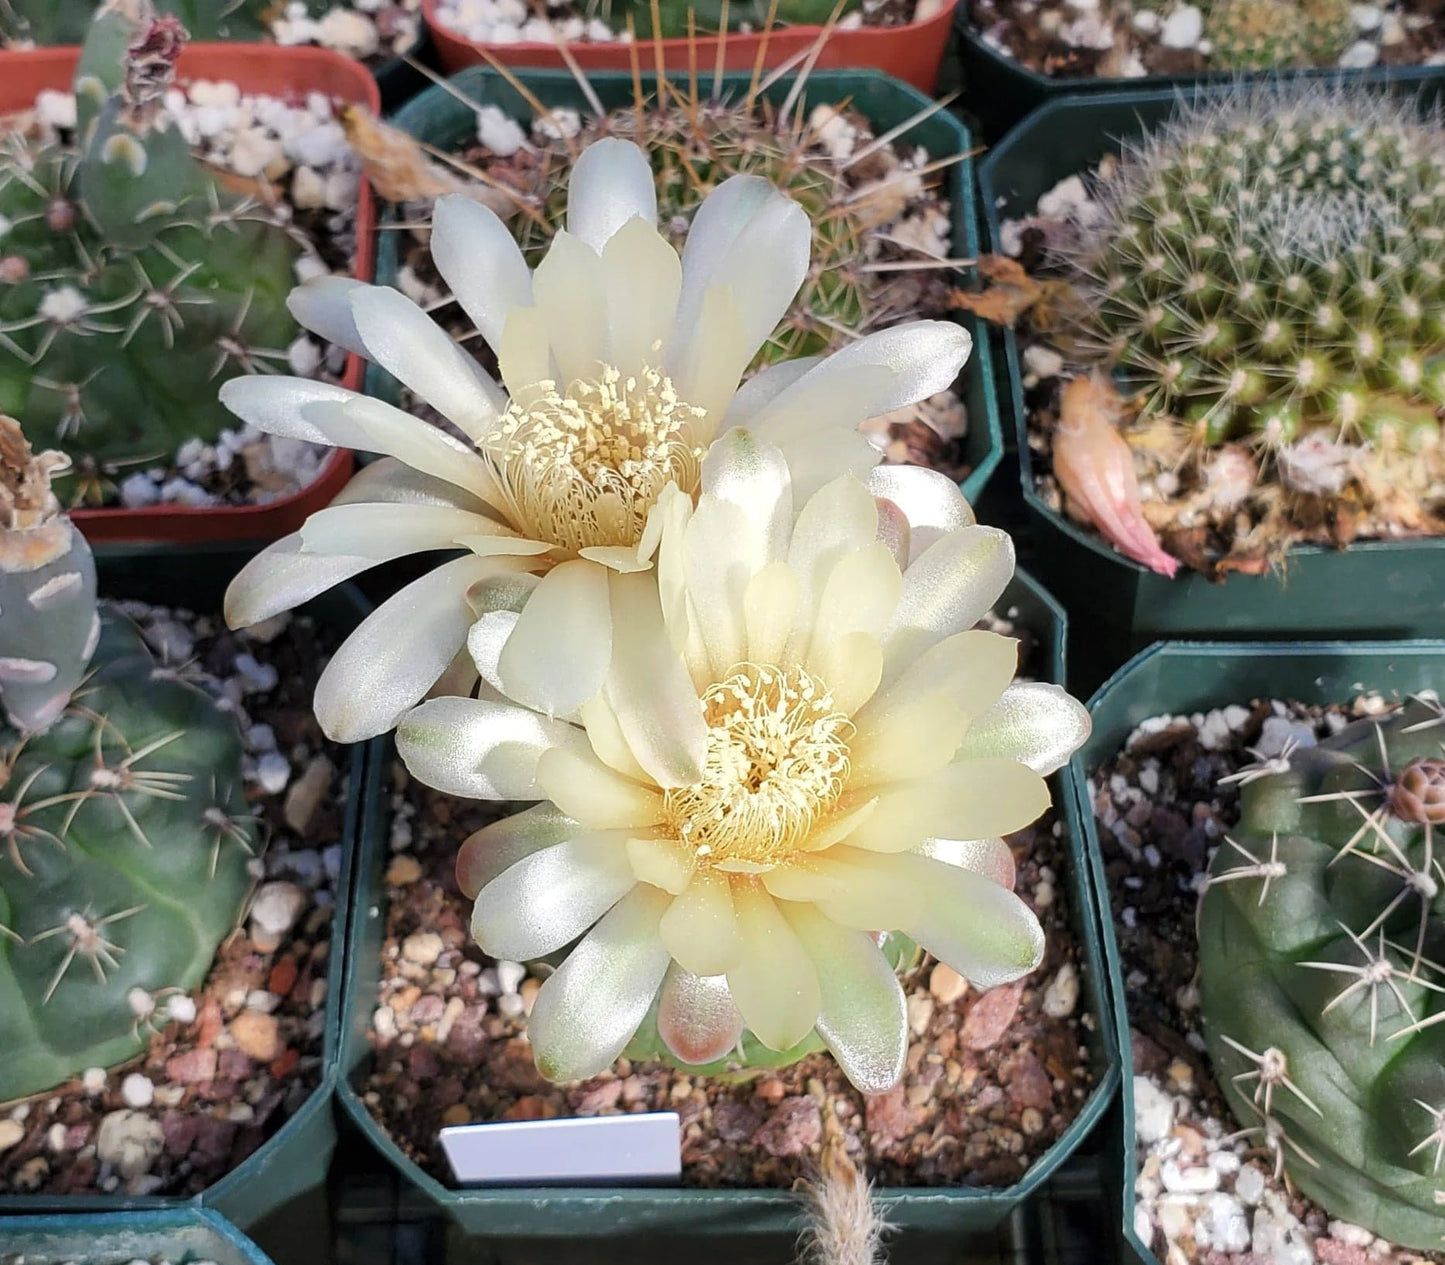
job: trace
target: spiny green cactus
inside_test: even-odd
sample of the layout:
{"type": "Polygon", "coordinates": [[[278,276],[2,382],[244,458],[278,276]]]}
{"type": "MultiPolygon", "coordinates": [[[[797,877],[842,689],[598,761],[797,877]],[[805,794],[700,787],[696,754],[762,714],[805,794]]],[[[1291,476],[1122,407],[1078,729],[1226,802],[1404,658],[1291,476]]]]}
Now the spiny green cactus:
{"type": "Polygon", "coordinates": [[[1297,86],[1246,88],[1181,108],[1169,123],[1126,149],[1116,173],[1097,188],[1103,214],[1087,228],[1072,262],[1089,303],[1086,334],[1103,357],[1114,360],[1131,385],[1148,393],[1148,410],[1182,419],[1203,444],[1243,438],[1271,448],[1292,441],[1310,427],[1327,427],[1339,438],[1414,449],[1440,439],[1435,409],[1445,403],[1445,276],[1439,255],[1445,238],[1445,142],[1438,120],[1421,119],[1414,103],[1356,87],[1297,86]]]}
{"type": "Polygon", "coordinates": [[[65,458],[53,452],[32,459],[17,422],[0,417],[0,693],[11,724],[0,724],[0,1051],[0,1102],[45,1091],[85,1068],[114,1066],[141,1051],[149,1034],[141,1029],[157,996],[191,989],[204,979],[218,944],[233,929],[251,885],[248,863],[256,841],[241,789],[241,739],[233,720],[199,690],[159,670],[135,630],[119,619],[96,614],[94,566],[84,539],[61,514],[48,482],[65,458]]]}
{"type": "Polygon", "coordinates": [[[1205,31],[1213,46],[1209,61],[1214,68],[1230,70],[1267,70],[1275,68],[1333,64],[1350,41],[1354,30],[1348,0],[1217,0],[1209,7],[1205,31]]]}
{"type": "MultiPolygon", "coordinates": [[[[605,134],[636,141],[648,154],[655,174],[660,227],[680,249],[696,209],[712,189],[734,174],[761,175],[802,206],[814,226],[809,272],[797,299],[758,357],[758,365],[828,352],[875,325],[883,314],[875,286],[870,286],[864,270],[868,232],[903,209],[901,186],[884,184],[870,197],[854,198],[844,175],[844,159],[833,159],[803,119],[780,123],[776,112],[762,102],[750,109],[726,101],[649,102],[594,121],[573,144],[580,147],[605,134]]],[[[517,217],[517,237],[533,267],[564,220],[571,155],[565,143],[538,138],[547,165],[537,181],[544,218],[517,217]]]]}
{"type": "Polygon", "coordinates": [[[185,139],[160,108],[184,34],[173,19],[148,19],[137,2],[103,12],[91,29],[75,80],[79,124],[76,144],[45,143],[11,132],[0,145],[0,265],[9,283],[0,288],[0,411],[22,418],[35,444],[58,447],[72,457],[87,493],[120,464],[169,460],[188,439],[212,440],[233,420],[216,398],[220,383],[282,355],[297,330],[285,306],[298,247],[288,231],[256,212],[254,205],[224,191],[191,155],[185,139]]]}
{"type": "Polygon", "coordinates": [[[1199,914],[1199,970],[1205,1037],[1219,1084],[1240,1124],[1329,1215],[1365,1227],[1401,1247],[1438,1250],[1445,1246],[1445,953],[1445,750],[1445,708],[1418,700],[1385,718],[1360,721],[1316,747],[1293,750],[1243,774],[1242,820],[1215,855],[1199,914]]]}
{"type": "MultiPolygon", "coordinates": [[[[657,7],[660,26],[654,27],[653,0],[613,0],[608,9],[610,22],[619,31],[627,30],[629,18],[638,38],[686,38],[689,34],[689,14],[697,34],[719,32],[726,21],[727,29],[760,31],[766,28],[771,11],[773,26],[809,25],[820,26],[827,22],[835,7],[836,0],[777,0],[775,9],[765,0],[684,0],[659,0],[657,7]]],[[[848,0],[844,12],[856,8],[859,0],[848,0]]]]}
{"type": "MultiPolygon", "coordinates": [[[[195,39],[257,41],[268,37],[271,19],[285,6],[277,0],[155,0],[158,13],[178,17],[195,39]]],[[[0,42],[32,42],[43,45],[82,43],[100,4],[98,0],[6,0],[0,7],[0,42]]],[[[311,0],[310,9],[315,9],[319,0],[311,0]]]]}

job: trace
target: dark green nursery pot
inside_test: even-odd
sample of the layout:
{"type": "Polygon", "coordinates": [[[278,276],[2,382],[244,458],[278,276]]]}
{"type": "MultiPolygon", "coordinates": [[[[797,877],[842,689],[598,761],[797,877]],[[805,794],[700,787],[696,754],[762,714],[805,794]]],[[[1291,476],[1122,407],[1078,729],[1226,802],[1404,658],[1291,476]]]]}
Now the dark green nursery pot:
{"type": "MultiPolygon", "coordinates": [[[[1002,457],[1002,440],[992,358],[984,322],[970,316],[964,322],[975,342],[964,373],[963,397],[968,419],[963,452],[971,472],[960,486],[973,504],[1002,457]]],[[[808,78],[803,102],[796,108],[803,113],[821,103],[848,102],[868,118],[879,135],[928,107],[930,100],[913,87],[873,70],[815,70],[808,78]]],[[[447,150],[476,136],[476,114],[467,101],[438,86],[413,98],[391,121],[432,146],[447,150]]],[[[946,194],[952,211],[952,257],[974,259],[979,247],[974,208],[974,180],[972,159],[965,159],[947,168],[946,194]]],[[[533,110],[518,90],[495,72],[481,66],[466,69],[449,81],[463,96],[477,103],[494,105],[524,124],[533,118],[533,110]]],[[[950,113],[941,110],[910,128],[900,139],[924,147],[933,160],[970,152],[974,145],[966,128],[950,113]]],[[[589,112],[588,101],[576,79],[567,70],[513,70],[517,82],[546,106],[589,112]]],[[[630,72],[593,70],[586,75],[604,110],[633,105],[635,86],[630,72]]],[[[379,235],[376,283],[396,285],[400,252],[399,232],[383,230],[379,235]]],[[[366,392],[395,403],[398,385],[385,371],[369,365],[366,392]]],[[[753,79],[747,72],[732,72],[719,77],[724,97],[744,98],[753,79]]],[[[791,90],[792,77],[783,77],[763,94],[773,103],[781,103],[791,90]]],[[[673,74],[668,80],[683,93],[691,93],[687,75],[673,74]]],[[[649,72],[642,77],[644,92],[655,97],[655,76],[649,72]]],[[[705,92],[713,80],[710,73],[700,76],[700,90],[705,92]]]]}
{"type": "MultiPolygon", "coordinates": [[[[57,1221],[77,1224],[80,1213],[137,1214],[144,1210],[214,1209],[256,1239],[280,1265],[317,1265],[331,1258],[332,1234],[326,1184],[336,1140],[333,1095],[339,1049],[343,955],[347,938],[348,894],[360,811],[363,746],[351,748],[346,816],[341,837],[342,866],[335,888],[335,920],[327,979],[326,1022],[321,1079],[303,1105],[244,1162],[192,1200],[162,1196],[86,1195],[0,1196],[0,1248],[14,1225],[9,1214],[52,1213],[57,1221]]],[[[249,554],[232,546],[183,548],[159,545],[116,546],[96,549],[102,598],[137,600],[200,611],[219,611],[226,585],[249,554]]],[[[348,584],[331,591],[302,609],[341,636],[348,632],[370,609],[358,590],[348,584]]]]}
{"type": "MultiPolygon", "coordinates": [[[[1007,388],[1003,395],[1018,448],[1023,496],[1035,536],[1037,571],[1075,619],[1071,664],[1075,688],[1091,689],[1133,652],[1160,638],[1197,637],[1296,639],[1331,635],[1388,639],[1445,634],[1445,539],[1359,542],[1342,551],[1311,545],[1291,549],[1285,567],[1265,576],[1233,575],[1220,584],[1185,569],[1172,581],[1120,555],[1100,537],[1047,506],[1036,489],[1018,341],[1012,331],[1004,331],[1007,388]]],[[[1180,97],[1171,90],[1102,93],[1058,99],[1040,108],[994,149],[980,169],[980,188],[991,251],[1001,252],[1001,222],[1031,214],[1040,195],[1071,174],[1087,174],[1107,154],[1118,154],[1122,140],[1134,138],[1167,119],[1180,97]]],[[[1352,80],[1419,96],[1423,110],[1437,103],[1445,81],[1437,67],[1426,72],[1359,72],[1352,80]]]]}
{"type": "MultiPolygon", "coordinates": [[[[362,1100],[372,1063],[370,1029],[379,989],[380,953],[385,931],[388,821],[384,758],[368,769],[366,810],[357,864],[346,978],[339,1099],[368,1141],[402,1177],[399,1215],[403,1220],[438,1216],[450,1221],[448,1260],[474,1259],[486,1239],[599,1239],[650,1236],[790,1236],[801,1226],[797,1196],[781,1189],[697,1189],[648,1187],[455,1189],[433,1179],[412,1162],[371,1116],[362,1100]]],[[[881,1192],[890,1224],[907,1234],[956,1236],[991,1229],[1043,1186],[1095,1125],[1111,1100],[1119,1078],[1113,1026],[1107,1019],[1102,953],[1093,892],[1085,875],[1079,804],[1067,775],[1053,778],[1054,802],[1069,831],[1071,858],[1065,879],[1084,971],[1087,1006],[1100,1019],[1089,1041],[1095,1089],[1067,1131],[1015,1186],[1008,1188],[889,1188],[881,1192]]],[[[1062,681],[1064,614],[1047,594],[1029,577],[1019,574],[996,608],[1039,638],[1044,676],[1062,681]]]]}
{"type": "MultiPolygon", "coordinates": [[[[1377,692],[1389,698],[1445,687],[1445,640],[1386,642],[1219,643],[1172,641],[1157,643],[1135,657],[1108,680],[1090,700],[1093,734],[1072,762],[1088,868],[1098,901],[1121,1065],[1133,1068],[1129,1021],[1124,1005],[1124,978],[1088,782],[1101,764],[1117,753],[1139,722],[1162,714],[1187,715],[1268,697],[1317,704],[1348,701],[1363,692],[1377,692]]],[[[1106,1183],[1111,1198],[1118,1198],[1119,1222],[1127,1248],[1142,1265],[1160,1265],[1160,1261],[1134,1231],[1136,1177],[1133,1076],[1122,1077],[1120,1126],[1111,1142],[1122,1179],[1106,1183]]]]}
{"type": "Polygon", "coordinates": [[[70,1215],[0,1219],[0,1255],[18,1254],[30,1265],[70,1265],[78,1260],[90,1265],[122,1265],[137,1260],[162,1260],[172,1265],[203,1261],[218,1265],[272,1265],[267,1255],[217,1214],[196,1207],[163,1211],[104,1213],[80,1218],[70,1215]]]}

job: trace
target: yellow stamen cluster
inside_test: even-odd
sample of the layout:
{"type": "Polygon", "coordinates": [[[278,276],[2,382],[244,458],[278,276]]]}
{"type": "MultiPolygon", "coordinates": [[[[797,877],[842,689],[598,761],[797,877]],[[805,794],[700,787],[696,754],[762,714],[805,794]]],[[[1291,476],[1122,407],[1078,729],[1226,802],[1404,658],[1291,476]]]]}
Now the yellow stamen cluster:
{"type": "Polygon", "coordinates": [[[851,722],[836,707],[826,687],[803,669],[745,664],[707,689],[702,699],[708,728],[707,757],[702,781],[666,792],[666,809],[676,834],[708,865],[735,860],[763,866],[778,863],[802,844],[819,818],[837,802],[847,777],[851,722]]]}
{"type": "Polygon", "coordinates": [[[698,439],[704,412],[680,399],[670,379],[655,369],[645,368],[640,376],[623,378],[618,369],[604,365],[597,380],[576,380],[560,393],[555,382],[544,381],[512,402],[500,424],[481,442],[481,453],[493,467],[508,503],[511,520],[528,536],[574,552],[586,547],[637,545],[649,511],[666,485],[674,481],[689,495],[698,489],[700,462],[707,446],[698,439]]]}

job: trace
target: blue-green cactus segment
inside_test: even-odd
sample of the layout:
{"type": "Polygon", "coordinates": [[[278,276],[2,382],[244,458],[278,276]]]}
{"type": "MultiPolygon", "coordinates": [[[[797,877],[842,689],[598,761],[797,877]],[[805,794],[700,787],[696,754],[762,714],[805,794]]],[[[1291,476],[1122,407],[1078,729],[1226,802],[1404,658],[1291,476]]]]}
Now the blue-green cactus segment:
{"type": "Polygon", "coordinates": [[[1434,1251],[1445,1245],[1445,936],[1445,711],[1434,702],[1416,702],[1386,717],[1358,722],[1316,747],[1294,751],[1275,768],[1247,772],[1241,821],[1215,855],[1199,914],[1199,973],[1205,1035],[1216,1078],[1239,1124],[1329,1216],[1357,1224],[1402,1247],[1434,1251]]]}

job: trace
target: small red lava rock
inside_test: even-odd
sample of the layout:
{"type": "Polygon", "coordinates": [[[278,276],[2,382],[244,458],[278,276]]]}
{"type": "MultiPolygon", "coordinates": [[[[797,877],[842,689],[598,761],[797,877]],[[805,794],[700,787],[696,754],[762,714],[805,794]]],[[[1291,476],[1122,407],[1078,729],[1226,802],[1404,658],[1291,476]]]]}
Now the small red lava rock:
{"type": "Polygon", "coordinates": [[[772,1155],[780,1158],[801,1155],[817,1145],[822,1138],[822,1124],[820,1110],[816,1101],[810,1096],[795,1096],[784,1099],[764,1124],[754,1134],[753,1141],[772,1155]]]}
{"type": "Polygon", "coordinates": [[[724,1098],[715,1104],[713,1110],[713,1130],[719,1139],[727,1143],[737,1143],[749,1140],[762,1123],[762,1115],[751,1105],[724,1098]]]}
{"type": "Polygon", "coordinates": [[[595,1116],[617,1106],[622,1092],[622,1080],[612,1079],[595,1086],[580,1095],[575,1104],[577,1114],[583,1116],[595,1116]]]}
{"type": "Polygon", "coordinates": [[[485,1030],[487,1015],[486,1005],[476,1005],[465,1010],[452,1026],[445,1047],[448,1054],[466,1063],[476,1063],[490,1043],[485,1030]]]}
{"type": "Polygon", "coordinates": [[[203,1002],[196,1021],[197,1045],[204,1048],[213,1045],[224,1027],[224,1018],[219,1001],[211,996],[203,1002]]]}
{"type": "Polygon", "coordinates": [[[167,1080],[176,1084],[201,1084],[215,1079],[218,1062],[217,1052],[210,1048],[196,1048],[174,1056],[166,1061],[165,1072],[167,1080]]]}
{"type": "Polygon", "coordinates": [[[288,995],[296,984],[298,969],[295,958],[288,954],[277,960],[270,972],[267,984],[267,990],[283,998],[288,995]]]}
{"type": "Polygon", "coordinates": [[[1053,1088],[1051,1079],[1036,1056],[1030,1051],[1023,1051],[1005,1062],[1003,1069],[1003,1077],[1006,1089],[1012,1101],[1021,1108],[1033,1107],[1041,1111],[1049,1110],[1053,1104],[1053,1088]]]}
{"type": "Polygon", "coordinates": [[[785,1098],[786,1091],[781,1080],[774,1076],[769,1076],[758,1083],[755,1089],[756,1096],[771,1105],[776,1106],[785,1098]]]}
{"type": "Polygon", "coordinates": [[[876,1138],[880,1145],[887,1146],[898,1142],[908,1133],[912,1123],[912,1113],[906,1098],[906,1088],[901,1084],[883,1094],[866,1096],[865,1101],[865,1126],[868,1133],[876,1138]]]}
{"type": "Polygon", "coordinates": [[[1330,1237],[1315,1240],[1314,1246],[1316,1257],[1324,1265],[1370,1265],[1370,1257],[1365,1248],[1330,1237]]]}
{"type": "Polygon", "coordinates": [[[249,1057],[239,1050],[229,1049],[220,1052],[218,1063],[218,1073],[222,1077],[237,1081],[247,1080],[252,1072],[252,1063],[249,1057]]]}
{"type": "Polygon", "coordinates": [[[300,1052],[294,1049],[288,1049],[271,1063],[269,1069],[271,1077],[276,1080],[280,1080],[289,1076],[299,1062],[300,1052]]]}
{"type": "Polygon", "coordinates": [[[1002,985],[981,994],[969,1008],[962,1027],[962,1041],[967,1048],[978,1051],[992,1048],[1004,1037],[1018,1010],[1024,987],[1022,980],[1002,985]]]}
{"type": "Polygon", "coordinates": [[[518,1100],[502,1114],[502,1120],[521,1121],[553,1118],[558,1114],[554,1103],[537,1095],[526,1095],[518,1100]]]}

